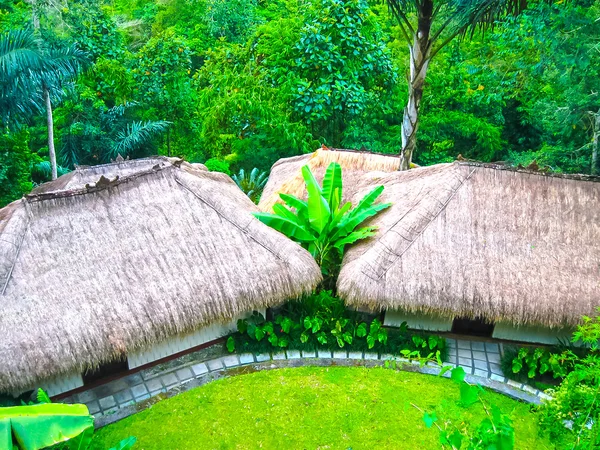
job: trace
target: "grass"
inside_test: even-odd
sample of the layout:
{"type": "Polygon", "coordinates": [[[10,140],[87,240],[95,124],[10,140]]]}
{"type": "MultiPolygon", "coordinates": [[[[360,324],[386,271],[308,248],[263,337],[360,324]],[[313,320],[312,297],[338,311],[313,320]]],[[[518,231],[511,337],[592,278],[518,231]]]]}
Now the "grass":
{"type": "MultiPolygon", "coordinates": [[[[440,449],[437,430],[425,428],[421,415],[410,403],[414,403],[427,411],[435,411],[440,420],[450,419],[463,428],[475,426],[486,416],[480,404],[465,408],[457,405],[459,394],[457,385],[448,379],[381,368],[305,367],[257,372],[216,381],[157,403],[150,408],[97,431],[91,449],[105,450],[128,436],[135,436],[139,439],[133,450],[170,449],[252,449],[256,448],[345,449],[399,448],[410,450],[440,449]]],[[[514,423],[516,439],[515,450],[541,450],[553,448],[547,440],[538,437],[537,420],[529,405],[517,402],[499,394],[485,391],[482,396],[510,415],[514,423]]]]}

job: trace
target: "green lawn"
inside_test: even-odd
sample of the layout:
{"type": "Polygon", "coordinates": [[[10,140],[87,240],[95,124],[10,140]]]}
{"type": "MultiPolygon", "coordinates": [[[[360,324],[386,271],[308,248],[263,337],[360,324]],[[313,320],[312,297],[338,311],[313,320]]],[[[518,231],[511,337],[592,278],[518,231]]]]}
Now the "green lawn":
{"type": "MultiPolygon", "coordinates": [[[[469,425],[478,424],[485,414],[478,403],[466,409],[456,405],[459,394],[456,383],[443,378],[380,368],[304,367],[258,372],[220,380],[157,403],[149,409],[99,430],[92,444],[93,449],[106,450],[123,438],[134,435],[139,439],[134,450],[199,449],[371,449],[375,448],[422,449],[439,449],[437,430],[425,428],[421,413],[411,406],[411,402],[428,411],[435,410],[438,417],[469,425]]],[[[538,438],[536,417],[527,405],[488,391],[484,396],[513,417],[517,441],[515,450],[540,450],[554,448],[545,440],[538,438]]]]}

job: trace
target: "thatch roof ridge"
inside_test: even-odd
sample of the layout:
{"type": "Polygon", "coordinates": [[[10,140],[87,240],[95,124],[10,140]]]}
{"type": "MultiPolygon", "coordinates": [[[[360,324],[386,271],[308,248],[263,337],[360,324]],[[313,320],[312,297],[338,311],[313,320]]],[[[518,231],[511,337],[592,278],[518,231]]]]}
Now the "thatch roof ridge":
{"type": "MultiPolygon", "coordinates": [[[[129,167],[116,183],[85,188],[66,186],[63,191],[37,193],[12,204],[0,213],[0,286],[5,291],[0,300],[3,305],[0,319],[0,391],[28,388],[44,378],[96,366],[140,349],[178,333],[185,333],[214,322],[227,321],[244,312],[271,306],[312,291],[321,279],[320,270],[311,255],[299,246],[253,217],[257,208],[228,176],[183,163],[179,167],[168,162],[158,170],[148,170],[143,163],[138,173],[132,175],[129,167]]],[[[109,180],[116,178],[112,165],[109,180]]]]}
{"type": "Polygon", "coordinates": [[[581,181],[600,182],[600,176],[588,174],[570,173],[563,173],[539,170],[533,170],[526,167],[513,166],[504,164],[479,162],[475,161],[458,161],[458,160],[451,163],[457,165],[482,168],[505,171],[548,177],[565,179],[581,181]]]}

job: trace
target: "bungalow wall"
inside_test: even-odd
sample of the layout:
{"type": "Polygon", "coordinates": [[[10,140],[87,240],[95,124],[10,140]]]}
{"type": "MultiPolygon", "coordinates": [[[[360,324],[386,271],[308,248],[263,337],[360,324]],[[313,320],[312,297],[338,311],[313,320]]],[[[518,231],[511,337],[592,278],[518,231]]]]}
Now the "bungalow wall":
{"type": "MultiPolygon", "coordinates": [[[[559,340],[570,340],[573,330],[569,328],[553,329],[537,326],[518,326],[505,322],[497,322],[494,326],[492,338],[519,342],[536,344],[553,345],[557,344],[559,340]]],[[[384,325],[392,327],[399,327],[403,322],[407,322],[409,328],[415,330],[420,330],[434,332],[451,332],[453,327],[453,319],[437,315],[428,314],[412,313],[394,310],[385,311],[384,325]]]]}
{"type": "MultiPolygon", "coordinates": [[[[252,312],[248,312],[239,316],[224,324],[218,323],[203,327],[193,332],[187,334],[174,336],[158,343],[149,348],[127,354],[127,360],[128,366],[130,370],[156,361],[194,348],[235,332],[237,329],[237,319],[250,316],[252,312]]],[[[46,391],[51,397],[80,388],[84,386],[83,378],[81,373],[71,373],[52,379],[44,380],[38,383],[34,388],[40,387],[46,391]]],[[[265,315],[265,310],[261,310],[261,314],[265,315]]]]}

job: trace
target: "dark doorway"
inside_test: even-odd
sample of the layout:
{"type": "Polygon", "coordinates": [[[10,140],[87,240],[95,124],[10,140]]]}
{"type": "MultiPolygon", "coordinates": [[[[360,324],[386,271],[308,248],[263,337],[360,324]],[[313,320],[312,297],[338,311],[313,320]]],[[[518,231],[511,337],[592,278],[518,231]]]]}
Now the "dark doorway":
{"type": "Polygon", "coordinates": [[[106,364],[102,364],[94,370],[89,370],[84,373],[82,377],[83,378],[84,386],[93,383],[97,382],[99,380],[110,378],[123,373],[127,372],[129,369],[127,359],[124,359],[106,364]]]}
{"type": "Polygon", "coordinates": [[[484,318],[477,317],[474,319],[460,317],[454,319],[452,327],[452,333],[485,337],[491,337],[494,330],[494,322],[487,322],[484,318]]]}

